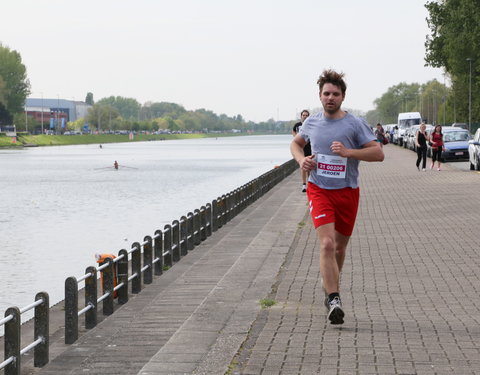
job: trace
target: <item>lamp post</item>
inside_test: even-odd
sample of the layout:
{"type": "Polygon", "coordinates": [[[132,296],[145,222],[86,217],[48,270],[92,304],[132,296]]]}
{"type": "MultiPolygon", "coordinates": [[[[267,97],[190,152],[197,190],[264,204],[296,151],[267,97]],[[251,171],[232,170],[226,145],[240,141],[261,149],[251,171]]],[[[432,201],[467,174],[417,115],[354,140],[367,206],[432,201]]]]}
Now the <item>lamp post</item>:
{"type": "Polygon", "coordinates": [[[44,108],[43,91],[41,94],[42,109],[41,112],[41,133],[43,136],[44,132],[44,108]]]}
{"type": "Polygon", "coordinates": [[[28,134],[28,122],[27,111],[27,107],[25,104],[24,108],[25,112],[25,125],[26,131],[28,134]]]}
{"type": "Polygon", "coordinates": [[[469,118],[468,127],[470,133],[471,131],[471,88],[472,70],[472,58],[468,58],[465,60],[469,62],[469,118]]]}
{"type": "Polygon", "coordinates": [[[60,121],[60,115],[59,98],[59,94],[57,94],[57,104],[56,119],[56,123],[55,130],[57,133],[57,129],[58,127],[58,131],[61,132],[60,121]]]}
{"type": "Polygon", "coordinates": [[[445,80],[446,72],[445,71],[443,75],[444,77],[443,97],[443,124],[445,127],[446,123],[446,84],[445,80]]]}

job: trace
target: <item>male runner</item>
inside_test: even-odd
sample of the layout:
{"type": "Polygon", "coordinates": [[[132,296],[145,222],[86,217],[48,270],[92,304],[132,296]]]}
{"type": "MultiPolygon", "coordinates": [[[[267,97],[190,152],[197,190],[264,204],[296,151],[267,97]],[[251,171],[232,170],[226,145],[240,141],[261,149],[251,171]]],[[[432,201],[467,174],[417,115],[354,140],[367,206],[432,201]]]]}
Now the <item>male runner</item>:
{"type": "Polygon", "coordinates": [[[342,110],[341,106],[345,98],[346,86],[342,75],[332,70],[325,70],[318,80],[320,98],[324,111],[309,117],[303,124],[300,130],[291,143],[291,153],[303,170],[310,171],[307,193],[312,219],[320,241],[320,268],[324,288],[327,295],[325,302],[328,312],[327,316],[331,324],[344,324],[344,314],[339,293],[340,287],[339,282],[348,243],[354,227],[359,201],[358,172],[359,161],[383,161],[384,157],[383,151],[371,129],[365,121],[342,110]],[[312,155],[305,157],[302,149],[309,140],[311,144],[312,155]]]}

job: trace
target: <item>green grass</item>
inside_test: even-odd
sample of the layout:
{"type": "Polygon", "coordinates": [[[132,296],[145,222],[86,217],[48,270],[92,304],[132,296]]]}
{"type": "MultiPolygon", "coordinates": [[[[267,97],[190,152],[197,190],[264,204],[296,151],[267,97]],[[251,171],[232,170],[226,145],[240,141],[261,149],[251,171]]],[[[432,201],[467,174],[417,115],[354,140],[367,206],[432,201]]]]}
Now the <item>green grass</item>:
{"type": "Polygon", "coordinates": [[[17,143],[13,144],[10,137],[0,137],[0,147],[16,147],[24,145],[49,146],[69,145],[90,144],[97,144],[116,143],[127,142],[150,141],[157,141],[177,139],[187,139],[210,138],[238,136],[245,136],[245,133],[229,133],[213,134],[161,134],[155,135],[139,134],[135,135],[133,140],[130,140],[128,135],[101,134],[97,135],[92,134],[67,136],[61,135],[34,135],[18,134],[17,143]]]}
{"type": "Polygon", "coordinates": [[[264,309],[270,307],[276,304],[277,302],[275,300],[269,299],[263,299],[259,301],[259,302],[263,310],[264,309]]]}
{"type": "Polygon", "coordinates": [[[228,366],[227,370],[224,375],[230,375],[232,374],[234,369],[237,367],[238,363],[239,362],[235,359],[233,359],[231,363],[228,366]]]}
{"type": "Polygon", "coordinates": [[[23,145],[20,142],[12,143],[12,139],[13,138],[2,135],[1,137],[0,135],[0,147],[18,147],[23,145]]]}

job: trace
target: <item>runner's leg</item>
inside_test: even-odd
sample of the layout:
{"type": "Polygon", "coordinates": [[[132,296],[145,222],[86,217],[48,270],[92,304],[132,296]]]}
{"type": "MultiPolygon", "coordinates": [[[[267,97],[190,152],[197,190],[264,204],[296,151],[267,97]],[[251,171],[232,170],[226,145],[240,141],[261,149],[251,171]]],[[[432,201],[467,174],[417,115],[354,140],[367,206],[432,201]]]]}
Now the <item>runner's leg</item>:
{"type": "MultiPolygon", "coordinates": [[[[340,276],[343,266],[346,254],[346,251],[350,237],[351,236],[346,236],[336,231],[335,232],[335,254],[337,265],[339,272],[339,279],[340,281],[340,276]]],[[[340,285],[338,284],[336,289],[340,290],[340,285]]]]}
{"type": "Polygon", "coordinates": [[[323,285],[327,294],[338,292],[339,270],[336,257],[335,240],[335,235],[334,222],[319,226],[316,230],[320,241],[320,270],[323,280],[323,285]]]}

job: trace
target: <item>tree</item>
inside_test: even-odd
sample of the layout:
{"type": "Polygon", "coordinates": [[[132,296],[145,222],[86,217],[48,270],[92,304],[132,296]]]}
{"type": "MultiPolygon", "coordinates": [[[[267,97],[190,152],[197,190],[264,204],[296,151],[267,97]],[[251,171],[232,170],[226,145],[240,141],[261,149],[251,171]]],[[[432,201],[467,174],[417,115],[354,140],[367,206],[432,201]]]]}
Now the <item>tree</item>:
{"type": "Polygon", "coordinates": [[[7,93],[6,84],[2,77],[0,75],[0,103],[6,106],[7,102],[6,101],[7,93]]]}
{"type": "Polygon", "coordinates": [[[447,96],[447,88],[441,83],[435,79],[428,82],[421,87],[421,100],[420,104],[422,117],[430,124],[444,124],[443,117],[444,112],[443,109],[444,101],[447,96]]]}
{"type": "Polygon", "coordinates": [[[431,34],[427,36],[425,44],[426,50],[425,62],[428,66],[444,68],[451,78],[454,97],[449,100],[455,100],[455,107],[462,121],[465,121],[464,113],[468,113],[468,100],[457,100],[468,96],[464,93],[469,92],[470,64],[467,59],[472,59],[472,117],[478,119],[480,115],[480,82],[479,78],[480,68],[480,46],[478,42],[480,38],[480,16],[478,0],[444,0],[440,1],[428,1],[425,6],[429,13],[427,21],[431,34]]]}
{"type": "Polygon", "coordinates": [[[89,105],[94,105],[93,93],[89,92],[88,92],[85,99],[85,103],[89,105]]]}
{"type": "Polygon", "coordinates": [[[160,102],[158,103],[145,103],[145,105],[142,109],[142,118],[156,118],[168,116],[174,119],[176,119],[187,112],[183,106],[174,103],[164,102],[160,102]]]}
{"type": "Polygon", "coordinates": [[[26,74],[26,68],[22,62],[20,54],[16,51],[4,46],[0,43],[0,103],[2,106],[1,112],[3,113],[2,117],[3,121],[10,116],[10,118],[15,114],[23,111],[26,98],[30,93],[30,84],[26,74]]]}
{"type": "Polygon", "coordinates": [[[7,125],[12,124],[13,118],[12,114],[7,110],[6,106],[2,103],[0,103],[0,125],[7,125]]]}
{"type": "Polygon", "coordinates": [[[403,82],[389,88],[382,96],[374,101],[375,107],[376,105],[375,113],[370,113],[368,118],[374,117],[375,121],[369,123],[373,124],[379,122],[383,124],[396,123],[397,121],[398,113],[416,111],[420,111],[419,104],[419,93],[420,85],[416,83],[410,84],[403,82]]]}
{"type": "Polygon", "coordinates": [[[199,120],[195,115],[194,113],[190,112],[186,112],[180,116],[179,119],[184,124],[184,128],[188,130],[195,131],[201,130],[201,125],[199,120]]]}
{"type": "Polygon", "coordinates": [[[140,103],[135,99],[131,98],[127,98],[119,96],[109,96],[111,97],[101,99],[96,103],[102,105],[107,105],[117,110],[121,117],[127,120],[138,120],[141,107],[140,103]]]}
{"type": "Polygon", "coordinates": [[[165,119],[168,125],[167,124],[167,128],[171,131],[178,131],[180,128],[176,121],[170,117],[166,116],[165,119]]]}
{"type": "Polygon", "coordinates": [[[97,103],[90,108],[87,115],[86,119],[88,123],[95,125],[98,130],[105,129],[112,129],[112,123],[118,124],[114,121],[119,117],[119,113],[116,109],[110,106],[97,103]]]}
{"type": "Polygon", "coordinates": [[[6,85],[2,77],[0,75],[0,125],[3,124],[11,124],[12,122],[12,116],[8,110],[7,109],[7,104],[6,100],[7,94],[6,85]]]}

